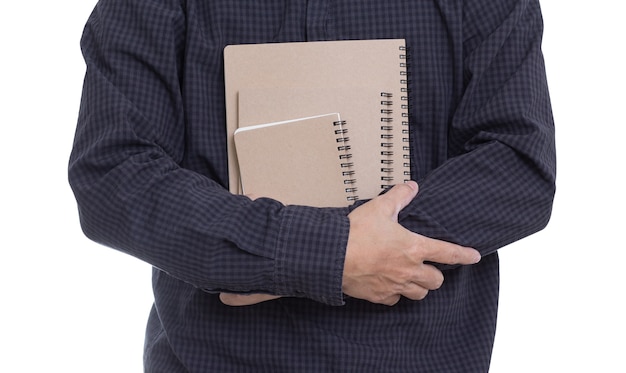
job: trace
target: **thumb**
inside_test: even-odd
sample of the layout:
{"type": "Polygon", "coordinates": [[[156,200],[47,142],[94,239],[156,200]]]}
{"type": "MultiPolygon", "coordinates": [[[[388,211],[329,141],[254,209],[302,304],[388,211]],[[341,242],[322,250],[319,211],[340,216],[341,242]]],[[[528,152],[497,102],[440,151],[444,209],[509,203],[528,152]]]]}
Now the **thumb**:
{"type": "Polygon", "coordinates": [[[408,181],[402,184],[397,184],[390,189],[383,195],[380,197],[385,199],[391,203],[395,206],[395,215],[397,216],[399,212],[411,202],[415,198],[417,194],[419,189],[418,184],[414,181],[408,181]]]}

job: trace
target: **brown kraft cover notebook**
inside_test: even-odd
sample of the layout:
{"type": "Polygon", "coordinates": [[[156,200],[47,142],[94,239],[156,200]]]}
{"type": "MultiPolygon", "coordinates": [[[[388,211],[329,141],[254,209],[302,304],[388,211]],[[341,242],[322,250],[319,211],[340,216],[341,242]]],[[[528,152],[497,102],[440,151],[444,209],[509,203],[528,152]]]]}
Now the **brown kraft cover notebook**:
{"type": "Polygon", "coordinates": [[[256,197],[268,197],[278,200],[287,205],[294,204],[321,207],[342,207],[351,204],[356,198],[355,190],[356,176],[353,171],[349,149],[348,129],[337,113],[244,127],[235,130],[234,137],[241,177],[242,193],[256,197]]]}
{"type": "Polygon", "coordinates": [[[406,78],[406,61],[404,39],[384,39],[380,40],[361,40],[235,45],[227,46],[224,51],[227,116],[227,129],[229,156],[229,180],[231,193],[241,193],[237,156],[233,136],[236,129],[250,125],[307,117],[336,111],[350,123],[354,119],[352,134],[359,149],[355,151],[355,168],[362,178],[360,198],[371,198],[387,187],[409,178],[408,165],[409,159],[406,78]]]}

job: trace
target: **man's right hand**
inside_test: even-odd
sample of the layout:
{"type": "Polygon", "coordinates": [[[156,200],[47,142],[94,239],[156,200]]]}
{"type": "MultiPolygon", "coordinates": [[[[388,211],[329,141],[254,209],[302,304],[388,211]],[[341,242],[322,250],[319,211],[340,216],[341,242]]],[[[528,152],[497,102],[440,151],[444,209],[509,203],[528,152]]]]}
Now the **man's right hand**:
{"type": "Polygon", "coordinates": [[[398,213],[411,202],[418,192],[418,184],[412,181],[396,185],[386,193],[371,200],[357,208],[349,214],[350,228],[343,273],[343,292],[348,296],[386,305],[393,305],[399,301],[401,296],[416,300],[422,300],[429,291],[437,289],[442,285],[444,278],[442,272],[434,266],[424,263],[429,261],[434,263],[468,265],[477,263],[480,259],[480,254],[476,250],[451,243],[426,237],[407,230],[397,222],[398,213]]]}

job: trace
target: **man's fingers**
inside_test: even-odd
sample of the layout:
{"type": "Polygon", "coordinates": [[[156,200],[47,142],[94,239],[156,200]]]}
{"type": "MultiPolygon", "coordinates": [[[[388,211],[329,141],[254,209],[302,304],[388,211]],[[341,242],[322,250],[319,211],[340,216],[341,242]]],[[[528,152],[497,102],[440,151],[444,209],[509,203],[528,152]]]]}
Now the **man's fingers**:
{"type": "Polygon", "coordinates": [[[399,212],[411,202],[416,196],[418,192],[419,188],[417,183],[413,181],[408,181],[402,184],[397,184],[387,191],[384,195],[380,196],[380,198],[388,200],[395,206],[394,216],[397,216],[399,212]]]}
{"type": "Polygon", "coordinates": [[[424,260],[442,264],[459,265],[469,265],[477,263],[480,261],[481,257],[480,253],[475,249],[458,245],[452,243],[421,236],[424,241],[422,246],[426,251],[424,256],[424,260]]]}
{"type": "Polygon", "coordinates": [[[239,294],[225,293],[221,293],[219,297],[222,303],[229,306],[244,306],[251,305],[274,299],[280,298],[280,296],[273,295],[267,294],[239,294]]]}
{"type": "Polygon", "coordinates": [[[389,306],[393,306],[399,302],[401,298],[400,295],[395,294],[393,295],[388,297],[384,299],[378,300],[370,300],[370,302],[389,306]]]}
{"type": "Polygon", "coordinates": [[[435,290],[440,288],[444,281],[444,277],[442,272],[438,269],[432,265],[426,264],[422,264],[416,274],[412,282],[416,285],[421,287],[427,290],[435,290]]]}
{"type": "Polygon", "coordinates": [[[383,299],[374,300],[373,302],[382,304],[392,306],[399,302],[401,295],[405,297],[412,300],[422,300],[429,294],[429,289],[419,284],[415,283],[408,283],[404,288],[399,294],[392,294],[387,297],[383,299]]]}
{"type": "Polygon", "coordinates": [[[402,292],[402,295],[407,298],[413,300],[422,300],[428,295],[429,291],[429,289],[427,289],[418,284],[412,283],[402,292]]]}

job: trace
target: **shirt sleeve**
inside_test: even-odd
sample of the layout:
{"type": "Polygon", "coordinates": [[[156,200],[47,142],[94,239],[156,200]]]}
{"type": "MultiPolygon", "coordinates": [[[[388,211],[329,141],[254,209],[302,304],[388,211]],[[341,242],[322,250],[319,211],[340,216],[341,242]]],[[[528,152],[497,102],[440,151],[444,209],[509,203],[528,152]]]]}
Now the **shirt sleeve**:
{"type": "MultiPolygon", "coordinates": [[[[342,304],[341,280],[349,227],[346,209],[325,209],[296,206],[286,207],[274,200],[262,198],[253,201],[244,196],[231,195],[210,173],[200,173],[184,166],[186,131],[190,118],[186,118],[182,84],[184,72],[186,20],[183,5],[175,0],[122,1],[100,0],[85,28],[81,44],[87,67],[74,145],[69,164],[69,180],[76,197],[83,231],[90,239],[134,256],[181,280],[208,291],[259,292],[306,297],[333,305],[342,304]]],[[[226,161],[226,152],[222,149],[206,149],[206,153],[226,161]]]]}
{"type": "Polygon", "coordinates": [[[450,122],[448,134],[448,160],[418,181],[420,185],[418,196],[401,214],[399,222],[413,231],[432,237],[474,247],[485,256],[501,247],[540,230],[548,224],[555,190],[556,163],[555,158],[554,128],[541,47],[543,24],[538,2],[534,0],[516,0],[491,2],[466,2],[464,12],[464,93],[450,122]]]}

